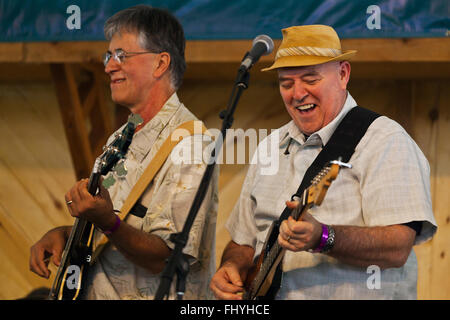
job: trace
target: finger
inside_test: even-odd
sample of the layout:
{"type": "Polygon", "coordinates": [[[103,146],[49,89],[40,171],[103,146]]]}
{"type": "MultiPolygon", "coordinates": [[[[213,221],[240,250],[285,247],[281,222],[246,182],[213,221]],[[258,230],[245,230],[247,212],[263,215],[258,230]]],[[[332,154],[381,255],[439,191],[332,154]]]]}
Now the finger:
{"type": "Polygon", "coordinates": [[[82,181],[83,180],[80,180],[73,186],[69,192],[69,196],[73,202],[70,205],[70,212],[73,217],[80,217],[79,213],[82,208],[84,201],[83,203],[82,197],[80,194],[79,187],[82,181]]]}
{"type": "Polygon", "coordinates": [[[77,190],[81,200],[92,200],[93,196],[89,193],[88,187],[89,181],[88,179],[82,179],[77,185],[77,190]]]}
{"type": "Polygon", "coordinates": [[[219,290],[223,292],[230,293],[235,293],[243,291],[243,283],[241,279],[240,275],[236,268],[232,267],[227,267],[225,266],[216,274],[214,283],[219,290]]]}
{"type": "Polygon", "coordinates": [[[294,243],[296,240],[289,239],[289,241],[285,239],[279,235],[277,240],[278,240],[279,245],[284,248],[288,250],[296,252],[301,250],[294,245],[294,243]]]}
{"type": "Polygon", "coordinates": [[[59,267],[61,263],[61,261],[63,250],[64,249],[62,246],[58,245],[56,246],[55,246],[52,252],[52,260],[55,265],[59,267]]]}
{"type": "Polygon", "coordinates": [[[71,216],[74,216],[73,213],[71,206],[73,205],[73,201],[70,194],[70,191],[66,193],[65,196],[66,205],[71,216]]]}
{"type": "Polygon", "coordinates": [[[82,199],[82,197],[80,191],[80,186],[83,182],[83,180],[79,180],[81,181],[77,181],[72,187],[72,189],[70,189],[70,196],[73,202],[77,202],[79,203],[82,199]]]}
{"type": "Polygon", "coordinates": [[[311,228],[310,228],[309,224],[303,221],[298,221],[291,217],[290,216],[287,220],[287,224],[288,228],[292,234],[291,238],[299,239],[303,236],[310,231],[311,228]]]}
{"type": "Polygon", "coordinates": [[[293,209],[297,208],[299,205],[299,201],[286,201],[286,204],[288,208],[293,209]]]}
{"type": "Polygon", "coordinates": [[[216,297],[217,298],[223,300],[241,300],[242,296],[243,288],[234,285],[228,282],[228,281],[220,272],[214,276],[210,284],[210,287],[216,297]]]}
{"type": "Polygon", "coordinates": [[[44,261],[44,250],[42,249],[36,248],[34,245],[31,250],[30,261],[30,270],[42,277],[48,278],[50,274],[50,272],[45,262],[44,261]]]}
{"type": "Polygon", "coordinates": [[[292,232],[289,228],[288,221],[286,220],[284,220],[280,226],[280,235],[283,239],[284,240],[288,241],[289,239],[293,237],[293,233],[292,232]]]}
{"type": "Polygon", "coordinates": [[[211,284],[211,286],[210,287],[216,298],[222,300],[242,300],[242,293],[243,291],[237,293],[233,293],[227,292],[222,291],[215,286],[215,284],[211,284]]]}
{"type": "Polygon", "coordinates": [[[237,288],[238,288],[242,289],[243,285],[243,283],[240,274],[236,268],[227,268],[226,270],[228,278],[233,285],[237,288]]]}

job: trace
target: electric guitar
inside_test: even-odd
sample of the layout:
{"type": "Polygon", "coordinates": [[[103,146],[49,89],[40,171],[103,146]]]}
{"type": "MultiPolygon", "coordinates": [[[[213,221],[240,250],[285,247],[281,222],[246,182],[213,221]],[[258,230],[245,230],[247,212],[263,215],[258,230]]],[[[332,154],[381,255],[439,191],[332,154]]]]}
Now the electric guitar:
{"type": "MultiPolygon", "coordinates": [[[[280,222],[277,220],[272,223],[267,236],[261,253],[256,264],[249,271],[245,284],[246,290],[243,295],[243,299],[249,300],[264,299],[274,299],[276,294],[280,287],[282,274],[280,263],[284,257],[286,249],[281,247],[277,241],[279,233],[280,222]]],[[[295,220],[299,220],[302,214],[314,206],[319,206],[322,202],[330,185],[336,179],[341,166],[350,167],[350,165],[337,160],[331,162],[316,175],[307,189],[305,189],[300,199],[298,207],[292,210],[291,215],[295,220]]]]}
{"type": "MultiPolygon", "coordinates": [[[[92,241],[94,228],[93,224],[81,218],[76,218],[62,255],[61,262],[48,297],[49,300],[75,300],[81,296],[88,270],[92,257],[92,241]]],[[[92,195],[96,194],[99,187],[100,177],[111,171],[118,161],[124,158],[130,144],[136,128],[136,124],[129,121],[121,133],[117,133],[111,144],[103,148],[103,152],[96,160],[89,179],[88,188],[88,192],[92,195]]]]}

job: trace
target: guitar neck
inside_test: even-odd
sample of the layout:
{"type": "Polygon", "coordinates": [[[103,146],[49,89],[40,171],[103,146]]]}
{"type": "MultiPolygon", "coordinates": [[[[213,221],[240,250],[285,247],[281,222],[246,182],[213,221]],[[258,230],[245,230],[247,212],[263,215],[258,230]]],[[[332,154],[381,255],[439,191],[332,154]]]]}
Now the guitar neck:
{"type": "Polygon", "coordinates": [[[89,180],[88,187],[88,191],[91,195],[95,195],[96,194],[99,187],[99,185],[101,174],[97,172],[92,172],[92,173],[89,180]]]}

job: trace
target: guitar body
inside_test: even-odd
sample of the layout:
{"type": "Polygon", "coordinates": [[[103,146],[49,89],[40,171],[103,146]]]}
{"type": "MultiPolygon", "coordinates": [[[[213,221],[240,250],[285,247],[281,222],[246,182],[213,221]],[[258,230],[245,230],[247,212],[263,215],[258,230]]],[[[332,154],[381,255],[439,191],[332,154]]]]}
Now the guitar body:
{"type": "Polygon", "coordinates": [[[82,296],[82,289],[86,287],[86,283],[87,275],[92,254],[92,240],[94,228],[92,224],[84,220],[78,219],[72,229],[73,230],[72,241],[66,245],[55,282],[49,296],[49,299],[54,300],[76,300],[82,296]],[[79,237],[80,241],[74,241],[79,237]]]}
{"type": "MultiPolygon", "coordinates": [[[[243,297],[244,299],[251,300],[274,299],[280,287],[282,278],[281,262],[285,254],[286,250],[279,245],[278,241],[280,221],[276,220],[272,224],[269,230],[261,253],[255,266],[250,269],[245,284],[245,291],[243,297]]],[[[290,210],[290,216],[297,220],[301,218],[302,214],[308,210],[314,205],[320,205],[322,202],[331,183],[336,177],[339,171],[340,166],[349,165],[338,161],[331,161],[329,166],[327,166],[314,178],[310,187],[305,190],[301,196],[299,204],[295,209],[290,210]]]]}
{"type": "Polygon", "coordinates": [[[273,300],[275,297],[281,285],[282,275],[281,264],[279,263],[283,257],[280,257],[271,263],[267,260],[267,254],[277,241],[279,233],[279,228],[280,226],[279,221],[273,221],[270,227],[262,251],[257,260],[256,264],[249,270],[244,286],[246,290],[244,297],[245,299],[256,300],[273,300]],[[261,268],[264,264],[271,264],[267,273],[265,273],[260,282],[259,288],[252,288],[252,283],[254,283],[256,277],[260,274],[261,268]]]}

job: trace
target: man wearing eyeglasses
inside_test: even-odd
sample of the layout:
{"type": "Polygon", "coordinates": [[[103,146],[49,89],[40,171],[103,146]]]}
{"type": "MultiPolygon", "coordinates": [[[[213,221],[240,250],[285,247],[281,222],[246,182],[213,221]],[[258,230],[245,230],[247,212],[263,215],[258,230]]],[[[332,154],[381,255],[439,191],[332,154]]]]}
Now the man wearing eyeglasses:
{"type": "MultiPolygon", "coordinates": [[[[135,211],[130,213],[124,221],[120,221],[114,212],[120,209],[134,185],[158,151],[162,144],[179,125],[197,118],[179,101],[176,92],[181,84],[186,65],[184,58],[185,40],[183,30],[179,22],[167,11],[141,5],[120,11],[106,21],[104,29],[106,38],[110,41],[108,50],[104,57],[105,72],[109,75],[113,102],[127,107],[133,115],[142,118],[142,123],[138,126],[126,156],[124,167],[126,171],[125,175],[113,171],[106,176],[98,196],[92,197],[87,191],[87,180],[78,181],[65,196],[71,216],[84,218],[95,225],[94,243],[105,233],[111,245],[107,246],[90,269],[86,287],[83,291],[83,299],[153,299],[160,283],[160,274],[174,246],[169,239],[170,235],[181,231],[207,164],[195,157],[190,163],[174,163],[169,156],[141,198],[135,211]]],[[[216,170],[204,200],[191,229],[188,241],[183,252],[191,265],[186,281],[184,299],[208,299],[213,297],[207,286],[215,270],[215,227],[217,211],[217,185],[218,171],[216,170]]],[[[62,252],[71,227],[60,227],[50,231],[31,248],[30,269],[39,275],[48,278],[50,274],[44,258],[52,255],[56,265],[60,262],[62,252]]],[[[194,135],[183,140],[179,145],[189,148],[197,143],[203,143],[202,135],[194,135]]],[[[174,291],[168,298],[174,298],[174,291]]]]}

